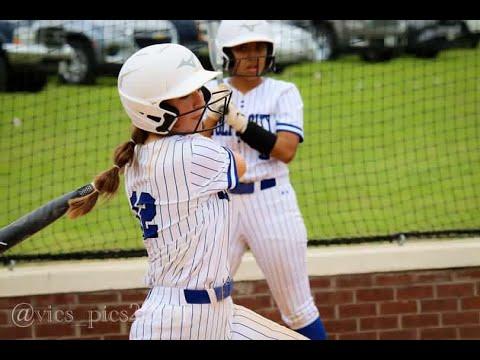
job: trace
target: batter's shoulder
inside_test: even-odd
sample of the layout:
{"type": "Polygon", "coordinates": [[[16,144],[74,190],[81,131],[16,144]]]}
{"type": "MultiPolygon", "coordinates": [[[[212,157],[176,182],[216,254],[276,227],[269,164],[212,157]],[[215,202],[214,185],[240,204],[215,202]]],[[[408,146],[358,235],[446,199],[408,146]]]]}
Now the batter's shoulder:
{"type": "Polygon", "coordinates": [[[190,135],[190,141],[191,141],[193,145],[200,146],[206,146],[210,148],[219,149],[222,147],[216,142],[210,138],[197,133],[198,134],[194,134],[190,135]]]}

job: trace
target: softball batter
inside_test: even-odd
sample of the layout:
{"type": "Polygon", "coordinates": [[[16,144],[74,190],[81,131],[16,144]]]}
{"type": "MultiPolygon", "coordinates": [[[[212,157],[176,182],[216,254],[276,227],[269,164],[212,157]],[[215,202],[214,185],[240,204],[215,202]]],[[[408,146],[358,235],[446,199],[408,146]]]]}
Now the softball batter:
{"type": "Polygon", "coordinates": [[[240,155],[202,135],[202,119],[206,117],[222,124],[223,109],[227,108],[231,93],[224,90],[210,92],[203,85],[220,73],[204,70],[196,56],[184,46],[173,44],[160,44],[146,47],[133,54],[123,65],[118,78],[118,90],[123,107],[133,123],[131,139],[115,148],[113,167],[98,175],[93,183],[97,191],[72,203],[69,216],[74,217],[87,213],[95,204],[99,194],[112,195],[118,190],[120,172],[125,172],[125,188],[129,205],[139,222],[148,256],[149,267],[146,278],[150,291],[142,306],[135,314],[135,319],[130,330],[130,339],[306,339],[300,334],[273,322],[243,307],[234,305],[230,296],[233,287],[229,267],[230,196],[226,191],[234,188],[245,171],[245,162],[240,155]]]}

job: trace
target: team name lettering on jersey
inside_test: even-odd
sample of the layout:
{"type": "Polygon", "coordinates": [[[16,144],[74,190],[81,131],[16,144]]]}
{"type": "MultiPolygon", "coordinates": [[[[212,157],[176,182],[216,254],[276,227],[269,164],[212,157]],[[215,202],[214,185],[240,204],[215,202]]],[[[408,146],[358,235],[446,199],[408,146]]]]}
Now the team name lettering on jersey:
{"type": "Polygon", "coordinates": [[[257,124],[270,131],[272,131],[272,128],[270,123],[270,119],[271,115],[269,114],[249,114],[248,117],[248,121],[250,122],[254,122],[257,124]]]}
{"type": "MultiPolygon", "coordinates": [[[[303,141],[303,102],[295,84],[288,82],[264,77],[261,84],[246,93],[242,93],[230,85],[229,78],[223,80],[232,90],[232,101],[241,112],[247,117],[248,121],[254,122],[270,132],[278,134],[283,131],[294,133],[303,141]]],[[[247,172],[242,178],[242,182],[253,182],[264,179],[288,176],[288,166],[280,160],[266,154],[261,154],[240,139],[234,130],[226,123],[214,130],[212,138],[221,145],[238,152],[243,156],[247,164],[247,172]]],[[[212,82],[206,85],[211,91],[217,86],[216,82],[212,82]]]]}

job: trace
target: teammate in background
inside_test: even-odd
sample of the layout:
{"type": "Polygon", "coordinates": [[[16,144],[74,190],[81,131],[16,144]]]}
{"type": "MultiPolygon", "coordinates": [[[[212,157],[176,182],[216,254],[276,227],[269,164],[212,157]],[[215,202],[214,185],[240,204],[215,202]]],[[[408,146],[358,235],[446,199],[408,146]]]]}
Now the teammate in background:
{"type": "MultiPolygon", "coordinates": [[[[268,22],[256,20],[225,20],[220,23],[215,41],[216,50],[223,58],[223,69],[229,73],[230,77],[223,79],[223,83],[234,90],[228,112],[227,123],[214,129],[212,138],[221,145],[230,148],[243,156],[247,164],[247,171],[235,188],[230,190],[235,222],[232,233],[230,259],[232,274],[236,272],[245,251],[250,248],[265,277],[285,323],[291,328],[311,339],[326,339],[326,333],[311,293],[306,263],[307,233],[297,202],[296,195],[290,183],[287,164],[294,158],[299,143],[303,141],[303,103],[297,87],[292,83],[272,79],[262,75],[274,66],[275,46],[268,22]]],[[[215,127],[214,121],[210,118],[204,121],[207,127],[215,127]]]]}
{"type": "Polygon", "coordinates": [[[220,73],[204,70],[196,56],[184,46],[173,44],[161,44],[146,47],[133,54],[123,65],[118,78],[118,90],[122,104],[133,124],[131,139],[115,148],[114,165],[94,179],[95,193],[72,201],[68,215],[73,218],[86,214],[92,209],[100,195],[112,196],[118,189],[120,172],[125,172],[125,188],[130,207],[140,222],[149,263],[147,282],[150,291],[142,306],[135,314],[135,319],[130,330],[130,339],[307,339],[302,336],[241,306],[234,305],[230,296],[232,289],[228,259],[230,222],[231,218],[229,197],[226,190],[236,187],[239,176],[245,172],[245,162],[241,156],[200,134],[203,130],[202,119],[206,117],[223,118],[223,109],[227,108],[231,95],[230,91],[209,92],[203,85],[220,73]]]}

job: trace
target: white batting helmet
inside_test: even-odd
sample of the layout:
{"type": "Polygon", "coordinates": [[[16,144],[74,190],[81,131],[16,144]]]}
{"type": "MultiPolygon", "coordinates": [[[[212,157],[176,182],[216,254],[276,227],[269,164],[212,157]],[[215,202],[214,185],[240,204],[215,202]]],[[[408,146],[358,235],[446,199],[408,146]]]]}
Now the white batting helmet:
{"type": "Polygon", "coordinates": [[[187,48],[177,44],[156,44],[141,49],[128,58],[122,67],[118,76],[118,90],[122,105],[135,126],[146,131],[164,135],[169,133],[179,117],[178,109],[168,105],[163,101],[188,95],[198,89],[202,89],[207,104],[211,94],[203,85],[221,73],[219,72],[205,70],[194,53],[187,48]]]}
{"type": "Polygon", "coordinates": [[[218,28],[215,43],[217,49],[217,53],[222,57],[224,69],[228,70],[233,67],[234,60],[233,55],[229,48],[242,44],[252,42],[265,42],[269,44],[267,58],[266,69],[270,68],[273,64],[273,60],[275,53],[275,46],[272,32],[269,23],[265,20],[222,20],[218,28]]]}

